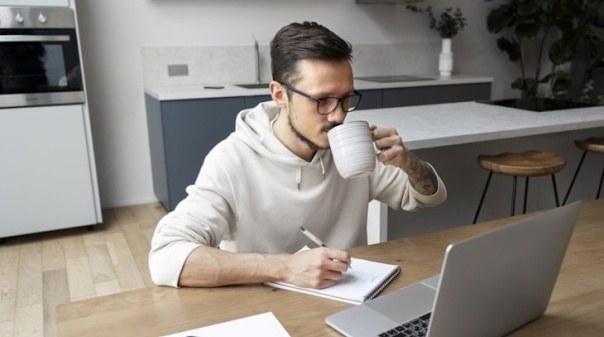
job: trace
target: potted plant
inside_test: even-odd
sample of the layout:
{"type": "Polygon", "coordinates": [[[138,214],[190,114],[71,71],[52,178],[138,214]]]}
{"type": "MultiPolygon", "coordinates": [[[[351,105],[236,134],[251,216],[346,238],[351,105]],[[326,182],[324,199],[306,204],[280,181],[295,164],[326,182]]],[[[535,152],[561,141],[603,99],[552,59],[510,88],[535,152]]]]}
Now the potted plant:
{"type": "Polygon", "coordinates": [[[594,66],[603,62],[604,54],[604,29],[602,23],[604,16],[604,0],[548,0],[506,0],[498,7],[492,10],[487,18],[487,28],[492,34],[501,34],[497,41],[498,48],[505,52],[511,61],[518,62],[522,75],[512,83],[510,87],[521,91],[521,98],[536,98],[541,92],[548,98],[561,100],[580,99],[579,95],[583,94],[583,100],[589,100],[591,86],[593,82],[594,66]],[[581,78],[581,82],[574,80],[569,71],[570,65],[583,64],[584,74],[575,78],[581,78]],[[571,94],[571,88],[581,86],[583,90],[574,90],[580,94],[571,94]],[[547,57],[552,67],[545,69],[544,64],[547,57]],[[534,65],[533,69],[528,68],[530,64],[534,65]]]}
{"type": "Polygon", "coordinates": [[[451,7],[445,8],[438,17],[435,16],[431,6],[429,6],[424,9],[418,7],[414,5],[407,5],[406,8],[416,13],[419,13],[427,16],[429,20],[429,27],[437,31],[442,39],[442,49],[439,58],[439,66],[440,76],[447,77],[451,75],[453,68],[453,55],[451,47],[451,39],[461,30],[463,30],[467,23],[460,9],[451,7]]]}

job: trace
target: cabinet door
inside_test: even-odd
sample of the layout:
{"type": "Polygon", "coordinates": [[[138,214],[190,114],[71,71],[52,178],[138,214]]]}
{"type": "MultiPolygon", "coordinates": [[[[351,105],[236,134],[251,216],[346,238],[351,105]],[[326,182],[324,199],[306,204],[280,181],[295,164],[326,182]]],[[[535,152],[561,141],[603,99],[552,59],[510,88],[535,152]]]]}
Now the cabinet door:
{"type": "Polygon", "coordinates": [[[236,115],[245,108],[244,98],[238,97],[236,98],[225,98],[194,100],[172,101],[162,102],[161,109],[166,167],[168,202],[167,209],[172,210],[186,195],[185,187],[195,182],[204,159],[213,147],[235,130],[236,115]]]}
{"type": "Polygon", "coordinates": [[[490,83],[480,83],[476,84],[465,84],[451,85],[416,87],[388,89],[383,90],[383,108],[431,104],[450,103],[457,102],[481,100],[486,100],[490,99],[490,95],[491,87],[490,83]]]}
{"type": "Polygon", "coordinates": [[[248,109],[253,108],[260,103],[273,100],[271,99],[273,98],[269,95],[261,95],[257,96],[247,96],[243,99],[245,99],[245,108],[248,109]]]}
{"type": "Polygon", "coordinates": [[[382,89],[376,90],[361,90],[359,91],[362,95],[361,101],[358,108],[360,110],[375,109],[382,108],[382,89]]]}
{"type": "Polygon", "coordinates": [[[0,154],[2,161],[0,168],[0,220],[0,237],[4,237],[93,224],[97,223],[95,200],[82,105],[5,109],[0,109],[0,154]]]}

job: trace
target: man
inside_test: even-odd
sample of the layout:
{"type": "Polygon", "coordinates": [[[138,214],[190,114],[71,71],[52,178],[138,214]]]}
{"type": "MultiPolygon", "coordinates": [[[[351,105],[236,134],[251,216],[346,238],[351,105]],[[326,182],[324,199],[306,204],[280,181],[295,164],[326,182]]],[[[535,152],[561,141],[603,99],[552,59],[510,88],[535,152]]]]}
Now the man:
{"type": "Polygon", "coordinates": [[[351,45],[320,24],[304,22],[291,24],[282,28],[271,41],[272,81],[269,86],[273,101],[262,103],[253,109],[240,112],[236,121],[236,131],[214,148],[206,157],[195,184],[187,187],[188,196],[159,222],[153,238],[149,260],[152,279],[158,285],[205,287],[271,281],[283,281],[306,287],[323,288],[335,284],[349,267],[350,255],[342,249],[367,244],[366,225],[368,202],[374,199],[387,203],[391,208],[408,210],[440,204],[446,197],[445,187],[433,168],[406,149],[396,130],[370,126],[376,147],[381,150],[375,170],[369,177],[346,180],[335,170],[326,132],[344,121],[347,113],[355,108],[360,98],[354,88],[351,45]],[[331,248],[321,247],[293,254],[311,242],[300,231],[301,225],[319,237],[331,248]]]}

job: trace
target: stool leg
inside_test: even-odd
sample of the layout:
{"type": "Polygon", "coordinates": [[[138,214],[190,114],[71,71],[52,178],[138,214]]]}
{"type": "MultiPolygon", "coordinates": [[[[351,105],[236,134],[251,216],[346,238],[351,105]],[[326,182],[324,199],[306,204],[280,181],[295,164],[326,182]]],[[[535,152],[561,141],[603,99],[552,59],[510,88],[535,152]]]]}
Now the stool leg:
{"type": "Polygon", "coordinates": [[[523,210],[523,214],[526,214],[527,205],[528,191],[529,181],[529,177],[525,177],[525,186],[524,195],[523,210]]]}
{"type": "Polygon", "coordinates": [[[514,216],[515,212],[516,193],[517,181],[517,176],[513,176],[513,180],[512,195],[511,215],[512,216],[514,216]]]}
{"type": "Polygon", "coordinates": [[[572,188],[574,184],[580,169],[586,156],[587,152],[588,151],[584,151],[576,170],[572,179],[569,187],[562,203],[562,205],[565,205],[566,203],[572,188]]]}
{"type": "Polygon", "coordinates": [[[479,203],[478,208],[475,214],[474,221],[473,219],[473,224],[477,223],[476,222],[483,203],[489,184],[493,173],[494,172],[490,171],[480,200],[479,203]]]}
{"type": "Polygon", "coordinates": [[[551,176],[552,177],[552,181],[554,192],[556,207],[558,207],[560,206],[558,194],[556,181],[555,176],[553,173],[551,176]]]}
{"type": "Polygon", "coordinates": [[[603,168],[600,181],[599,184],[598,191],[596,197],[596,199],[599,199],[602,187],[602,184],[604,180],[604,166],[603,168]]]}

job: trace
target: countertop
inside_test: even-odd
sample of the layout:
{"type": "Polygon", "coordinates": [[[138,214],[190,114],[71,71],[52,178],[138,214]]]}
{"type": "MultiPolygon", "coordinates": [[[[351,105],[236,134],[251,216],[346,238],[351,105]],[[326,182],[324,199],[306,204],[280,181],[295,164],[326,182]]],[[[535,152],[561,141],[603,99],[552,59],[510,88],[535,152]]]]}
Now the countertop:
{"type": "Polygon", "coordinates": [[[509,138],[594,128],[604,127],[604,106],[561,110],[542,112],[536,112],[473,102],[454,103],[353,111],[347,116],[347,121],[358,120],[365,120],[380,127],[395,127],[402,138],[405,144],[409,149],[433,148],[437,147],[509,138]]]}
{"type": "MultiPolygon", "coordinates": [[[[197,99],[228,97],[241,97],[248,96],[269,95],[267,88],[253,89],[247,89],[235,86],[234,84],[212,84],[200,85],[181,85],[167,86],[145,87],[145,93],[159,100],[174,100],[197,99]],[[213,86],[224,87],[220,89],[208,89],[207,86],[213,86]]],[[[355,89],[360,90],[383,89],[417,87],[447,85],[482,83],[489,83],[494,80],[490,77],[486,77],[467,75],[455,75],[445,78],[437,78],[434,76],[428,76],[416,75],[421,77],[434,78],[433,80],[426,80],[401,82],[379,83],[360,80],[355,79],[355,89]]]]}

